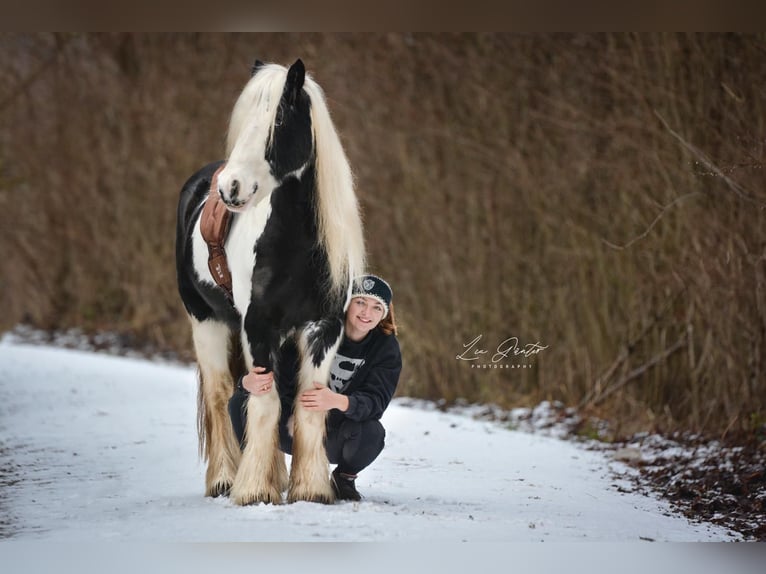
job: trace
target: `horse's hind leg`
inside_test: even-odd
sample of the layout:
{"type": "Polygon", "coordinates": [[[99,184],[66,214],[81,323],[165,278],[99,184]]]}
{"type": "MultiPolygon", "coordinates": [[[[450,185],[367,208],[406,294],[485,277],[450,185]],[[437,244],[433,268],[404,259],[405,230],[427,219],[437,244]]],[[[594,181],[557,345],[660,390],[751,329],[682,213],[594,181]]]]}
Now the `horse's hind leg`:
{"type": "MultiPolygon", "coordinates": [[[[324,445],[326,412],[307,411],[296,398],[294,414],[293,456],[288,493],[288,501],[293,502],[301,500],[328,503],[334,501],[334,496],[329,479],[328,462],[324,445]]],[[[341,340],[342,332],[342,322],[334,319],[326,319],[311,324],[301,333],[299,341],[301,364],[298,377],[298,387],[296,397],[307,390],[313,389],[315,381],[326,385],[329,378],[331,364],[341,340]]]]}
{"type": "Polygon", "coordinates": [[[200,321],[191,318],[193,338],[199,368],[198,425],[200,454],[208,463],[206,478],[206,496],[216,496],[227,494],[234,480],[240,456],[240,451],[228,416],[227,405],[234,388],[233,375],[230,368],[230,355],[232,351],[231,331],[225,324],[211,320],[200,321]]]}

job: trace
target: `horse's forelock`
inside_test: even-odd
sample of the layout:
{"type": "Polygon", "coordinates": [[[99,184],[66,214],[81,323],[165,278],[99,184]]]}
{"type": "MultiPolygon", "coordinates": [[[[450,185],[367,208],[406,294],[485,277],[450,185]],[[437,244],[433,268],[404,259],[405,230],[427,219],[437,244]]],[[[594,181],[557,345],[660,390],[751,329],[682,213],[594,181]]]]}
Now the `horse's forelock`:
{"type": "Polygon", "coordinates": [[[281,65],[273,64],[265,64],[258,69],[245,86],[234,106],[229,124],[226,148],[226,156],[229,157],[243,133],[243,129],[257,121],[263,121],[264,116],[269,127],[266,145],[270,145],[273,134],[273,129],[287,74],[287,69],[281,65]]]}

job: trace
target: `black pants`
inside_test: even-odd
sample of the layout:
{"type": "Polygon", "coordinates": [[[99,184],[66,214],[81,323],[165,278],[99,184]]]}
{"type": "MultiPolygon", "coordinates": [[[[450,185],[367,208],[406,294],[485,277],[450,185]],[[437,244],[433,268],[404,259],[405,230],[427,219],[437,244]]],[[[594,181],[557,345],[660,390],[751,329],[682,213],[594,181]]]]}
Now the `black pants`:
{"type": "MultiPolygon", "coordinates": [[[[333,424],[336,417],[328,417],[325,445],[328,460],[333,464],[337,464],[340,472],[355,475],[374,461],[384,448],[385,430],[379,420],[370,420],[359,422],[344,418],[333,424]]],[[[244,434],[246,426],[246,406],[249,395],[248,391],[236,390],[227,405],[234,432],[243,450],[245,445],[244,434]]],[[[287,431],[287,421],[291,414],[289,407],[283,405],[279,425],[279,435],[280,449],[287,454],[292,454],[292,438],[287,431]]]]}

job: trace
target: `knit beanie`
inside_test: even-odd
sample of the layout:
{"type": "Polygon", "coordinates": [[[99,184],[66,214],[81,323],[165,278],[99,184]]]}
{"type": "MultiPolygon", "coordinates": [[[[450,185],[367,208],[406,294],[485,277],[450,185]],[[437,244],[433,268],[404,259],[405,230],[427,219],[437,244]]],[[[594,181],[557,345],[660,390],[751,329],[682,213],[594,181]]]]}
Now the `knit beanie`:
{"type": "Polygon", "coordinates": [[[389,314],[389,308],[392,298],[392,291],[390,285],[381,278],[374,275],[364,275],[356,278],[353,287],[352,297],[356,297],[360,296],[373,298],[379,301],[384,306],[384,312],[383,319],[389,314]]]}

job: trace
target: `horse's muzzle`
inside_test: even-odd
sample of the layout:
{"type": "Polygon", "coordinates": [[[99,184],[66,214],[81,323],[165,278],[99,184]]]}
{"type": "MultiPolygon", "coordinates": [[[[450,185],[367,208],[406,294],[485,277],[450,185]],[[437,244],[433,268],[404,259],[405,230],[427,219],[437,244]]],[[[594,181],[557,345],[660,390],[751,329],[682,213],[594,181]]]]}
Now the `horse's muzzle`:
{"type": "Polygon", "coordinates": [[[218,188],[218,192],[224,204],[231,209],[239,209],[245,206],[245,205],[257,191],[258,187],[257,183],[253,184],[252,193],[243,198],[239,195],[241,187],[239,181],[235,179],[231,183],[227,194],[221,185],[218,188]]]}

